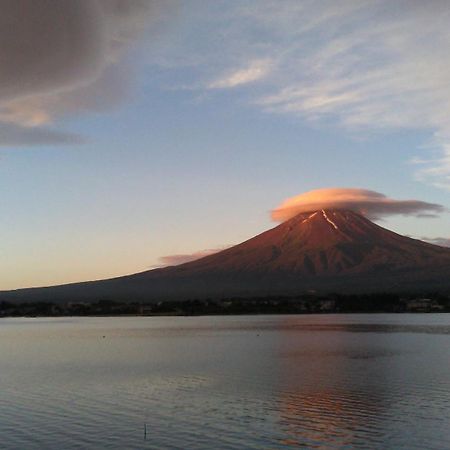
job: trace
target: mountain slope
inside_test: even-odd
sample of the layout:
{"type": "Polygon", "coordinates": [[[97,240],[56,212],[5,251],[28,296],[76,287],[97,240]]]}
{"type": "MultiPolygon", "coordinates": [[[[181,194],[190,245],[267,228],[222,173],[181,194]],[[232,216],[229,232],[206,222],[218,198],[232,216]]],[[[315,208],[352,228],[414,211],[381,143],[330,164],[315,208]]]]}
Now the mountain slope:
{"type": "Polygon", "coordinates": [[[450,250],[417,240],[402,236],[378,226],[357,213],[349,211],[326,211],[322,210],[306,214],[300,214],[286,222],[243,243],[218,253],[177,267],[184,272],[194,274],[200,272],[259,272],[263,273],[284,272],[306,276],[329,276],[341,274],[354,274],[380,270],[385,267],[391,270],[412,267],[425,267],[430,264],[450,263],[450,250]]]}
{"type": "Polygon", "coordinates": [[[28,289],[0,293],[0,299],[53,300],[79,301],[104,298],[126,300],[152,300],[172,298],[217,297],[299,293],[306,290],[348,292],[419,290],[428,289],[450,291],[450,249],[437,246],[396,234],[377,225],[355,212],[343,210],[321,210],[300,214],[276,227],[242,243],[213,255],[177,266],[156,269],[115,279],[44,288],[28,289]]]}

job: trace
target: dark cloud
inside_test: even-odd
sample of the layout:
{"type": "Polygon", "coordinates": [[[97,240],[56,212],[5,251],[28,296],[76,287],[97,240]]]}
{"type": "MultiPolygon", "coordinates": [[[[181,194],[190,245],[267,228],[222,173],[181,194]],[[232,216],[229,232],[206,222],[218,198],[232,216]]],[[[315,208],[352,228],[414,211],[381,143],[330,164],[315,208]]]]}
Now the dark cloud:
{"type": "MultiPolygon", "coordinates": [[[[151,27],[172,2],[139,0],[2,0],[0,22],[0,122],[12,127],[9,136],[19,136],[19,130],[13,126],[32,127],[41,127],[63,116],[84,113],[88,111],[103,111],[111,109],[124,101],[132,89],[133,71],[124,59],[125,52],[140,38],[147,27],[151,27]]],[[[25,132],[23,142],[34,143],[31,137],[35,135],[39,144],[47,134],[50,143],[55,142],[55,136],[64,136],[46,130],[25,132]]],[[[8,145],[15,140],[1,134],[0,145],[8,145]]]]}
{"type": "Polygon", "coordinates": [[[102,66],[106,43],[102,37],[102,31],[98,25],[100,10],[98,2],[86,0],[3,0],[0,32],[0,101],[4,102],[37,94],[49,93],[64,89],[93,78],[98,74],[102,66]]]}
{"type": "Polygon", "coordinates": [[[323,189],[313,190],[285,200],[276,208],[271,213],[272,219],[276,221],[284,221],[302,212],[308,212],[323,209],[349,209],[360,213],[371,219],[375,220],[394,215],[400,215],[422,217],[435,217],[446,210],[442,205],[430,203],[418,200],[397,200],[389,198],[383,194],[371,190],[351,188],[329,188],[323,189]]]}

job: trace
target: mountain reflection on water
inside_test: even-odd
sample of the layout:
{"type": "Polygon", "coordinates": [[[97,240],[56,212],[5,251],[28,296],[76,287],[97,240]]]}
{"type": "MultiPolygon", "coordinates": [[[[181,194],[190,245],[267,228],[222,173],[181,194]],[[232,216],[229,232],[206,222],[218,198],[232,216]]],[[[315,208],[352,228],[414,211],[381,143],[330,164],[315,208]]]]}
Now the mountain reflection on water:
{"type": "MultiPolygon", "coordinates": [[[[296,447],[320,448],[329,446],[337,448],[349,448],[368,445],[368,435],[371,445],[382,444],[384,439],[383,433],[376,432],[380,429],[380,421],[389,407],[387,391],[386,373],[382,371],[373,372],[370,368],[362,368],[358,361],[371,365],[371,359],[388,358],[396,354],[380,347],[353,345],[344,331],[355,332],[355,327],[350,324],[337,326],[331,323],[329,328],[325,322],[314,328],[315,332],[333,329],[340,331],[331,342],[324,343],[321,336],[312,336],[311,342],[303,343],[302,348],[306,344],[306,350],[298,349],[299,334],[287,333],[280,354],[284,389],[280,396],[280,407],[281,425],[287,436],[282,443],[296,447]],[[357,370],[356,365],[365,372],[363,377],[355,376],[357,370]]],[[[290,318],[286,320],[286,328],[292,330],[298,323],[290,318]]]]}
{"type": "Polygon", "coordinates": [[[347,315],[132,318],[0,319],[0,447],[8,449],[144,448],[155,449],[265,449],[294,448],[449,449],[450,397],[450,315],[384,315],[347,315]]]}
{"type": "MultiPolygon", "coordinates": [[[[435,355],[436,349],[431,350],[432,355],[424,353],[423,342],[418,346],[408,340],[422,333],[448,336],[450,329],[448,323],[441,324],[431,323],[427,324],[377,323],[377,316],[366,316],[370,323],[350,323],[335,323],[343,320],[342,316],[323,315],[319,323],[305,325],[304,318],[286,318],[280,353],[280,371],[283,389],[280,395],[280,407],[281,425],[288,436],[282,442],[293,447],[327,448],[443,448],[450,443],[450,433],[445,432],[440,418],[434,421],[431,416],[443,403],[439,399],[443,386],[436,383],[437,379],[428,377],[435,370],[434,377],[442,368],[444,373],[449,373],[449,364],[444,355],[435,355]],[[416,426],[422,426],[426,423],[431,429],[417,431],[416,426]],[[426,408],[430,416],[422,416],[421,408],[426,408]],[[434,363],[426,369],[426,362],[431,357],[434,363]],[[412,335],[401,336],[396,333],[407,333],[412,335]]],[[[450,404],[443,411],[448,418],[450,404]]],[[[445,393],[449,401],[448,379],[445,393]]]]}

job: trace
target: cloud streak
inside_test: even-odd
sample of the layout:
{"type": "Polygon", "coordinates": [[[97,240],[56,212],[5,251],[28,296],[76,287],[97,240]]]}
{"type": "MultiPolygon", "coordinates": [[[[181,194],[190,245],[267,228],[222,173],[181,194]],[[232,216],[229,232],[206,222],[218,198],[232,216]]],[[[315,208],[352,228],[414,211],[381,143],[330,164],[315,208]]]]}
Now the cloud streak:
{"type": "Polygon", "coordinates": [[[222,247],[220,248],[203,250],[188,254],[178,254],[163,256],[159,258],[160,263],[164,266],[171,266],[178,265],[193,261],[219,252],[227,248],[228,247],[222,247]]]}
{"type": "Polygon", "coordinates": [[[219,89],[232,88],[254,82],[264,78],[270,71],[271,62],[268,60],[254,60],[245,68],[234,71],[215,81],[209,85],[210,88],[215,89],[219,89]]]}
{"type": "Polygon", "coordinates": [[[22,147],[46,145],[76,145],[84,143],[84,138],[78,135],[47,127],[28,127],[12,124],[4,124],[0,123],[0,146],[7,147],[22,147]]]}
{"type": "Polygon", "coordinates": [[[346,209],[355,211],[373,220],[380,219],[394,215],[400,215],[422,217],[434,217],[445,211],[444,207],[440,205],[417,200],[398,200],[392,199],[380,193],[371,190],[351,188],[329,188],[310,191],[287,199],[271,212],[271,216],[274,221],[282,222],[291,218],[300,213],[316,211],[322,209],[346,209]]]}

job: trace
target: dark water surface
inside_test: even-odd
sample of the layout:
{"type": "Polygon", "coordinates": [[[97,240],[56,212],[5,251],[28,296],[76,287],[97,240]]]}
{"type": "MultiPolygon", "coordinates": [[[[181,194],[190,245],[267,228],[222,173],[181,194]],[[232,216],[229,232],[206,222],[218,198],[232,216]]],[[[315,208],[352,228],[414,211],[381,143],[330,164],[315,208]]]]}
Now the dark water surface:
{"type": "Polygon", "coordinates": [[[450,449],[450,314],[380,315],[247,316],[233,317],[0,319],[0,449],[264,449],[297,448],[450,449]]]}

